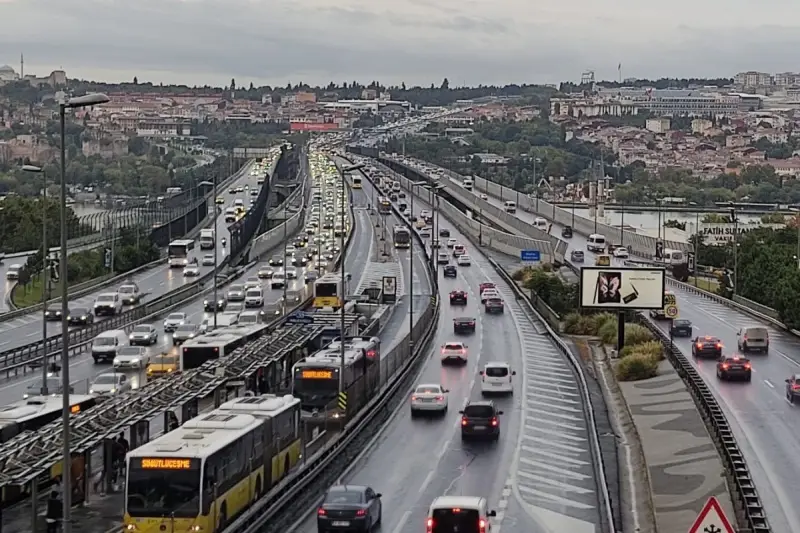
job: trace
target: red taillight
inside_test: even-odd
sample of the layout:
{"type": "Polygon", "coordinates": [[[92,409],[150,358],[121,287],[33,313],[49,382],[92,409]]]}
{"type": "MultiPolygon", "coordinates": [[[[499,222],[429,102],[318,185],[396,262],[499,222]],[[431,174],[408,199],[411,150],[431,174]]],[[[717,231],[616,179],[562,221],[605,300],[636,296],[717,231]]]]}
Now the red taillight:
{"type": "Polygon", "coordinates": [[[747,341],[747,335],[745,335],[747,334],[743,335],[743,340],[746,341],[747,341]]]}
{"type": "Polygon", "coordinates": [[[461,349],[460,352],[462,354],[466,354],[466,349],[461,349]]]}
{"type": "Polygon", "coordinates": [[[498,420],[496,418],[492,418],[491,420],[491,424],[494,428],[495,427],[498,425],[498,420]]]}
{"type": "Polygon", "coordinates": [[[432,532],[434,522],[432,518],[428,518],[426,524],[427,532],[430,533],[432,532]]]}
{"type": "Polygon", "coordinates": [[[697,343],[696,347],[699,349],[702,349],[703,348],[703,344],[701,343],[697,343]]]}
{"type": "Polygon", "coordinates": [[[412,396],[411,399],[412,401],[416,401],[417,399],[417,397],[416,396],[412,396]]]}
{"type": "Polygon", "coordinates": [[[475,322],[473,322],[475,321],[471,322],[470,321],[469,326],[473,326],[473,327],[475,326],[475,322]]]}
{"type": "Polygon", "coordinates": [[[800,390],[800,384],[794,384],[793,386],[792,384],[792,389],[795,390],[800,390]]]}
{"type": "Polygon", "coordinates": [[[722,365],[722,369],[725,370],[727,370],[729,367],[730,366],[726,363],[722,365]]]}
{"type": "Polygon", "coordinates": [[[437,396],[436,399],[438,401],[442,401],[444,400],[444,396],[437,396]]]}
{"type": "Polygon", "coordinates": [[[716,346],[717,349],[721,349],[722,347],[721,343],[717,343],[716,346]]]}
{"type": "Polygon", "coordinates": [[[468,424],[468,419],[466,417],[462,417],[461,424],[463,426],[469,425],[468,424]]]}
{"type": "Polygon", "coordinates": [[[479,522],[479,530],[482,532],[484,532],[486,528],[486,522],[484,519],[480,519],[479,522]]]}
{"type": "Polygon", "coordinates": [[[326,512],[324,508],[319,508],[318,511],[318,516],[326,516],[326,512]]]}
{"type": "Polygon", "coordinates": [[[356,516],[357,516],[361,517],[366,515],[366,513],[367,513],[365,509],[359,509],[358,511],[357,509],[356,516]]]}
{"type": "Polygon", "coordinates": [[[370,358],[374,358],[376,354],[377,353],[373,350],[369,350],[366,355],[370,358]]]}
{"type": "Polygon", "coordinates": [[[750,363],[746,363],[744,366],[745,369],[751,369],[751,365],[750,363]]]}

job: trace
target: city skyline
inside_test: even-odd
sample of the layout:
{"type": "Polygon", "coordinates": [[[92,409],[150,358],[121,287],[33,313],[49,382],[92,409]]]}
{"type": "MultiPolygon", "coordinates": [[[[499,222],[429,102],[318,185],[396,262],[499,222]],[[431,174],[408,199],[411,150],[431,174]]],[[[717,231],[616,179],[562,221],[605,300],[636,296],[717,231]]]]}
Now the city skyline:
{"type": "Polygon", "coordinates": [[[360,0],[347,0],[334,6],[319,0],[269,1],[232,0],[224,4],[210,0],[146,0],[133,4],[116,1],[82,0],[66,4],[50,0],[0,0],[0,19],[10,22],[0,36],[0,49],[26,54],[26,71],[42,75],[63,67],[70,77],[112,82],[130,81],[134,78],[155,83],[224,86],[233,78],[241,85],[279,85],[302,82],[314,85],[378,79],[385,84],[429,85],[447,77],[453,85],[528,83],[554,83],[579,80],[582,70],[595,70],[597,79],[617,80],[621,63],[623,78],[696,77],[732,77],[736,72],[751,70],[774,72],[798,70],[791,52],[800,42],[800,30],[780,25],[794,13],[800,16],[800,5],[779,5],[778,0],[763,2],[756,11],[738,1],[719,11],[707,0],[690,3],[685,0],[662,7],[625,0],[613,9],[584,1],[566,6],[551,0],[534,8],[518,0],[499,0],[494,3],[410,0],[396,10],[360,0]],[[679,7],[693,9],[692,26],[681,23],[679,7]]]}

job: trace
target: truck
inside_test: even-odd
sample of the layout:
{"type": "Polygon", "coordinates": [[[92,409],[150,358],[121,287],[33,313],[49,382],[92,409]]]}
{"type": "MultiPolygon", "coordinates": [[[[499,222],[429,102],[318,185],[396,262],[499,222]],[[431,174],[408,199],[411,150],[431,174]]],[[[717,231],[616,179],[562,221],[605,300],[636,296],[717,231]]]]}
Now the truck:
{"type": "Polygon", "coordinates": [[[206,249],[213,249],[215,246],[215,233],[214,229],[201,229],[200,234],[200,248],[205,250],[206,249]]]}

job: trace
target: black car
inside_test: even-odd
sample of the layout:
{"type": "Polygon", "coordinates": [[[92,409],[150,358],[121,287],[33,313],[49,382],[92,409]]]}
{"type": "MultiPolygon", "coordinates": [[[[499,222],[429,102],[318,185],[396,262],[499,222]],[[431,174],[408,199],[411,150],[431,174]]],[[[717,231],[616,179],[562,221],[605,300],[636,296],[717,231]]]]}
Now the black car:
{"type": "Polygon", "coordinates": [[[91,309],[84,307],[72,308],[69,313],[68,320],[69,325],[78,326],[83,326],[92,324],[94,320],[94,316],[91,309]]]}
{"type": "Polygon", "coordinates": [[[460,317],[453,319],[454,329],[454,333],[458,334],[461,333],[474,333],[476,328],[476,319],[471,317],[460,317]]]}
{"type": "Polygon", "coordinates": [[[53,306],[48,306],[45,313],[45,319],[48,321],[61,321],[62,315],[61,304],[57,304],[53,306]]]}
{"type": "Polygon", "coordinates": [[[450,230],[445,228],[446,229],[440,229],[439,232],[439,236],[445,238],[449,238],[450,236],[450,230]]]}
{"type": "Polygon", "coordinates": [[[403,199],[406,198],[406,194],[405,192],[401,192],[399,193],[398,194],[399,198],[403,199]]]}
{"type": "Polygon", "coordinates": [[[750,382],[752,374],[752,367],[749,359],[744,358],[737,356],[722,357],[718,360],[716,372],[718,379],[725,380],[738,379],[750,382]]]}
{"type": "Polygon", "coordinates": [[[308,262],[308,258],[304,255],[296,255],[292,257],[292,265],[296,267],[299,267],[306,266],[308,262]]]}
{"type": "Polygon", "coordinates": [[[226,308],[228,303],[227,299],[223,296],[218,296],[216,303],[214,300],[212,295],[212,298],[204,300],[204,312],[223,312],[226,308]]]}
{"type": "Polygon", "coordinates": [[[397,194],[391,194],[390,197],[390,201],[395,202],[399,199],[398,198],[397,194]]]}
{"type": "Polygon", "coordinates": [[[336,485],[329,488],[322,503],[317,512],[317,533],[331,533],[341,531],[364,533],[368,533],[380,525],[382,517],[381,493],[377,493],[370,487],[358,485],[336,485]]]}
{"type": "Polygon", "coordinates": [[[676,319],[675,321],[674,319],[670,328],[670,335],[676,337],[689,337],[692,335],[693,329],[691,321],[687,319],[676,319]]]}
{"type": "Polygon", "coordinates": [[[460,413],[462,415],[461,424],[461,434],[462,440],[467,440],[471,438],[488,438],[496,441],[499,437],[500,433],[499,415],[504,413],[497,409],[492,401],[475,401],[468,403],[460,413]]]}
{"type": "Polygon", "coordinates": [[[567,238],[572,238],[573,236],[573,228],[570,226],[565,226],[562,230],[562,237],[567,238]]]}
{"type": "Polygon", "coordinates": [[[707,357],[720,358],[722,355],[722,344],[719,338],[708,336],[697,337],[693,340],[692,349],[692,355],[695,357],[707,357]]]}
{"type": "Polygon", "coordinates": [[[457,276],[457,267],[454,265],[448,265],[443,268],[443,275],[446,279],[448,277],[456,278],[457,276]]]}
{"type": "Polygon", "coordinates": [[[283,257],[281,256],[273,256],[269,261],[269,265],[272,266],[282,266],[283,264],[283,257]]]}
{"type": "Polygon", "coordinates": [[[449,300],[451,305],[467,305],[467,292],[459,290],[453,290],[449,295],[449,300]]]}
{"type": "Polygon", "coordinates": [[[800,396],[800,375],[794,375],[785,380],[786,384],[786,399],[792,404],[794,404],[796,399],[800,396]]]}

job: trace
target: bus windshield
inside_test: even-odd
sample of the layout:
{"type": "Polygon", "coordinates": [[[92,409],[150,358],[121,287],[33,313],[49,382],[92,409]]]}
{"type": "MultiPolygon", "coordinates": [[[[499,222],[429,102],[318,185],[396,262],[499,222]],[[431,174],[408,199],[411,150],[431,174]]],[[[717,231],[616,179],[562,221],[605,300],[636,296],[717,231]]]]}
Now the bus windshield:
{"type": "Polygon", "coordinates": [[[185,241],[175,241],[170,243],[168,249],[168,254],[170,258],[184,258],[188,257],[189,251],[191,250],[191,246],[185,241]]]}
{"type": "Polygon", "coordinates": [[[315,286],[315,295],[318,297],[337,297],[337,283],[320,283],[318,282],[315,286]]]}
{"type": "Polygon", "coordinates": [[[394,239],[395,243],[408,243],[410,240],[410,233],[407,229],[403,228],[401,229],[396,229],[394,232],[394,239]]]}
{"type": "Polygon", "coordinates": [[[170,469],[143,469],[141,465],[142,459],[131,459],[131,464],[128,470],[127,483],[127,499],[126,506],[128,514],[133,517],[171,516],[189,518],[198,516],[200,509],[200,475],[199,460],[191,460],[194,467],[186,470],[170,469]]]}

